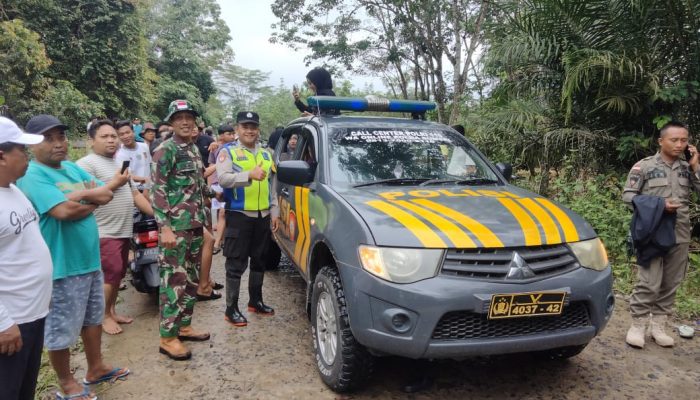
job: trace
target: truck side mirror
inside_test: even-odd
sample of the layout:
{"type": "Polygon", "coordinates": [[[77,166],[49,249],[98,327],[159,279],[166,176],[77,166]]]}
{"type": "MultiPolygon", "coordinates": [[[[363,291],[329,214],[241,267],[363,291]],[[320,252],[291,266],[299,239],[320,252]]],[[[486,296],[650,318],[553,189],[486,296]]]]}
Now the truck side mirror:
{"type": "Polygon", "coordinates": [[[314,171],[313,167],[303,160],[288,160],[280,162],[277,168],[277,179],[281,182],[294,186],[301,186],[313,182],[314,175],[314,171]]]}
{"type": "Polygon", "coordinates": [[[509,182],[512,180],[512,165],[508,163],[502,163],[498,162],[496,166],[498,170],[505,179],[509,182]]]}

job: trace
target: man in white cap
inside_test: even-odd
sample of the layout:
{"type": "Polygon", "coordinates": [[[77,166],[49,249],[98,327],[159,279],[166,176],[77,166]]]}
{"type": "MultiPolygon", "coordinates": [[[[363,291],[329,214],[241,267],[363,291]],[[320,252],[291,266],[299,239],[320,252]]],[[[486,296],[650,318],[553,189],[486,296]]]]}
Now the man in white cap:
{"type": "Polygon", "coordinates": [[[9,400],[22,399],[33,399],[40,365],[43,342],[45,317],[48,313],[52,287],[52,262],[50,253],[40,231],[38,215],[30,202],[13,183],[25,174],[29,162],[26,145],[37,144],[43,140],[43,136],[23,133],[15,123],[4,117],[0,117],[0,243],[0,338],[0,398],[9,400]]]}

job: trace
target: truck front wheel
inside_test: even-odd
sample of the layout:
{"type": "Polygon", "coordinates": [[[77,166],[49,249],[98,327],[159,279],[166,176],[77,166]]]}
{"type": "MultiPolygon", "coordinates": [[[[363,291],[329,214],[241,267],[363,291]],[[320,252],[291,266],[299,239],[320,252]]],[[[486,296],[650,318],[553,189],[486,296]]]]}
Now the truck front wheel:
{"type": "Polygon", "coordinates": [[[347,312],[346,301],[338,271],[333,266],[326,266],[321,269],[315,279],[311,305],[311,326],[315,356],[318,368],[323,382],[336,392],[347,392],[365,384],[371,375],[373,366],[373,358],[365,348],[356,341],[351,331],[347,312]]]}

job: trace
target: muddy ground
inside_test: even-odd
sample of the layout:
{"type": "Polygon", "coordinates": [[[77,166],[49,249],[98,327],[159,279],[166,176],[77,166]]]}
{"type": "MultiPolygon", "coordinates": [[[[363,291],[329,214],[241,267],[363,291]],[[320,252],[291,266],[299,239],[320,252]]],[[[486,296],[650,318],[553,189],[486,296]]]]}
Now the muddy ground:
{"type": "MultiPolygon", "coordinates": [[[[430,390],[410,395],[399,391],[403,379],[409,372],[410,364],[399,358],[379,359],[373,379],[365,388],[350,395],[338,395],[328,389],[319,378],[313,361],[309,325],[303,307],[305,295],[302,278],[288,268],[265,275],[265,300],[277,309],[273,317],[249,316],[249,327],[235,328],[223,322],[224,299],[198,303],[195,310],[194,326],[211,330],[212,338],[209,342],[189,344],[194,358],[185,362],[173,362],[158,353],[158,317],[153,298],[136,292],[131,287],[122,293],[118,309],[135,317],[137,321],[124,327],[124,334],[104,337],[104,353],[108,361],[120,366],[127,366],[133,371],[127,380],[97,387],[100,399],[369,399],[691,399],[700,399],[700,337],[690,340],[679,339],[676,333],[677,347],[665,350],[650,342],[644,350],[634,350],[624,344],[624,337],[629,321],[624,300],[619,299],[614,317],[602,336],[595,338],[583,353],[569,360],[544,362],[525,356],[514,356],[496,360],[446,361],[431,363],[431,372],[435,379],[430,390]]],[[[220,282],[224,282],[223,257],[215,256],[214,276],[220,282]]],[[[76,376],[84,377],[85,362],[75,356],[76,376]]],[[[243,295],[242,304],[248,299],[243,295]]]]}

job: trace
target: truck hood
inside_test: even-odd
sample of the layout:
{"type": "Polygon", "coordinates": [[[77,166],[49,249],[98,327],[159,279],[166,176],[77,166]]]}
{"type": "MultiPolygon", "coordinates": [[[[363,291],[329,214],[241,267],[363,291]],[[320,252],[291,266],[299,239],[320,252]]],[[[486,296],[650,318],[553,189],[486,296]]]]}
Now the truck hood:
{"type": "Polygon", "coordinates": [[[595,238],[596,234],[592,227],[574,212],[551,200],[512,185],[496,186],[397,186],[381,186],[336,189],[339,195],[349,202],[367,223],[377,245],[385,246],[440,248],[494,248],[551,245],[595,238]]]}

